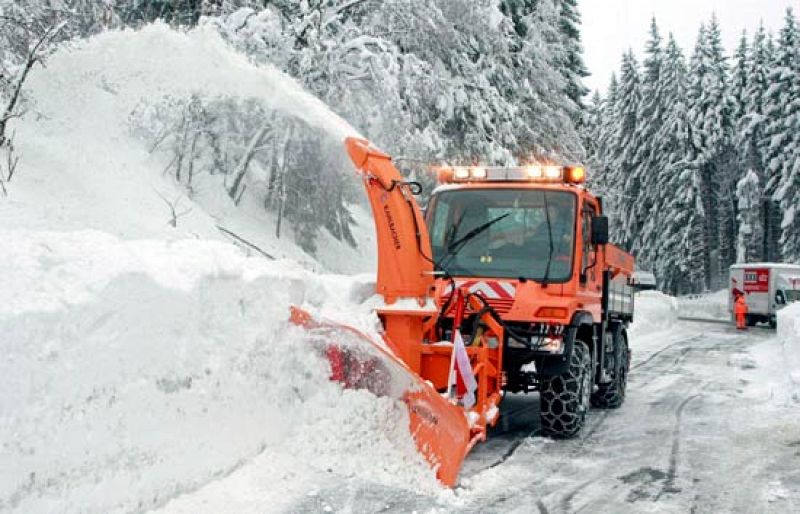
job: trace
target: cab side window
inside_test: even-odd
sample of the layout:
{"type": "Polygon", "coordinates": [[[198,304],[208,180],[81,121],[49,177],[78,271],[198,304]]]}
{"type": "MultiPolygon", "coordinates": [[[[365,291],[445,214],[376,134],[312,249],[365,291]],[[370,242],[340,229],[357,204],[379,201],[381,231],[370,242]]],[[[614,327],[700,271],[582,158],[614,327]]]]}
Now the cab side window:
{"type": "Polygon", "coordinates": [[[589,203],[585,203],[582,212],[582,265],[581,272],[585,273],[587,269],[596,262],[595,248],[591,243],[591,222],[592,218],[596,213],[596,207],[589,203]]]}
{"type": "Polygon", "coordinates": [[[432,246],[439,247],[444,246],[445,233],[448,222],[451,215],[449,202],[440,198],[435,201],[434,207],[437,212],[437,216],[434,217],[434,224],[430,231],[432,246]]]}

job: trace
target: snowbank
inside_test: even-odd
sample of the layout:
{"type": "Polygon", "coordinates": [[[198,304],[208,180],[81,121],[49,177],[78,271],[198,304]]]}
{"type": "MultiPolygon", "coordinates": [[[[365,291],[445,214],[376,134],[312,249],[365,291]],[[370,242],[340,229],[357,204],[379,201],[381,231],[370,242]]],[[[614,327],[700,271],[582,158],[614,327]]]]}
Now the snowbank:
{"type": "Polygon", "coordinates": [[[778,337],[785,342],[797,345],[797,351],[800,351],[800,302],[796,302],[782,309],[777,312],[777,329],[778,337]]]}
{"type": "Polygon", "coordinates": [[[247,258],[230,244],[208,241],[125,241],[97,231],[61,232],[0,231],[0,258],[6,267],[0,278],[0,434],[0,510],[16,512],[124,512],[162,505],[183,492],[194,490],[241,467],[253,477],[265,476],[256,490],[260,508],[288,506],[297,495],[306,493],[310,485],[350,478],[392,485],[436,488],[433,475],[414,448],[404,408],[398,402],[357,391],[345,391],[329,381],[327,364],[303,331],[286,323],[289,304],[307,304],[324,311],[343,311],[359,328],[374,329],[375,317],[349,299],[363,294],[360,282],[310,274],[291,262],[247,258]]]}
{"type": "Polygon", "coordinates": [[[678,310],[675,298],[658,291],[643,291],[636,294],[634,304],[634,322],[628,331],[631,340],[643,339],[655,333],[667,331],[671,329],[677,321],[678,315],[678,310]]]}
{"type": "Polygon", "coordinates": [[[724,289],[711,293],[681,297],[677,299],[677,303],[680,316],[688,318],[714,320],[723,320],[727,321],[731,320],[731,316],[728,303],[728,290],[724,289]]]}

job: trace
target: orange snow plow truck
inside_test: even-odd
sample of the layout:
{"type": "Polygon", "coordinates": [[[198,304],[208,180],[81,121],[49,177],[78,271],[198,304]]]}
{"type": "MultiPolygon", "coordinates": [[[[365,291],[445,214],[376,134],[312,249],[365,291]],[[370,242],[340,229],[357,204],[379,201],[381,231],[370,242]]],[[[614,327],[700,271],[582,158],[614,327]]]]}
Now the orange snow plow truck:
{"type": "Polygon", "coordinates": [[[539,392],[541,431],[558,439],[578,435],[589,407],[616,408],[623,403],[630,360],[626,330],[633,317],[633,292],[628,283],[634,268],[634,257],[608,243],[608,220],[602,213],[602,201],[584,188],[585,172],[582,167],[532,166],[513,168],[458,167],[438,170],[440,185],[433,192],[425,216],[415,200],[420,185],[405,181],[388,156],[363,139],[349,138],[346,142],[348,152],[362,178],[374,216],[378,244],[377,313],[383,327],[383,341],[374,341],[354,328],[323,321],[298,308],[292,308],[292,321],[319,336],[331,366],[331,378],[350,388],[361,388],[400,399],[407,407],[410,430],[418,448],[444,485],[455,486],[463,459],[499,420],[504,393],[539,392]],[[344,341],[355,337],[372,349],[369,355],[344,341]]]}

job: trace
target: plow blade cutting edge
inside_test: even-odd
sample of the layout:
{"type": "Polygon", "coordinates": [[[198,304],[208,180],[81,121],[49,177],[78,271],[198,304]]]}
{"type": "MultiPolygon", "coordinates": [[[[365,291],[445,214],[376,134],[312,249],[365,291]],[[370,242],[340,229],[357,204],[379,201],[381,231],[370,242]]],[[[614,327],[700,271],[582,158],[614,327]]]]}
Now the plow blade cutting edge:
{"type": "MultiPolygon", "coordinates": [[[[316,320],[308,312],[296,307],[291,308],[291,321],[295,324],[304,327],[311,338],[317,342],[331,366],[331,379],[340,382],[345,388],[365,389],[378,396],[388,396],[404,403],[409,415],[409,429],[418,450],[435,471],[437,477],[442,484],[449,487],[455,486],[463,459],[476,441],[471,440],[470,427],[463,409],[450,403],[430,385],[415,374],[400,360],[366,335],[352,327],[332,322],[316,320]]],[[[386,341],[386,346],[392,347],[391,341],[386,341]]]]}

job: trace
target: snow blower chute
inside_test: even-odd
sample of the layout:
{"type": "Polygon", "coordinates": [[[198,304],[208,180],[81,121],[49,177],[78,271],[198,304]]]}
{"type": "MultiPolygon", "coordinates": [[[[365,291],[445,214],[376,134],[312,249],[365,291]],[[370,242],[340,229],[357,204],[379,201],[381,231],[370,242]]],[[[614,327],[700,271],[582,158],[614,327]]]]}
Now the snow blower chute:
{"type": "Polygon", "coordinates": [[[377,395],[390,396],[402,401],[408,409],[410,430],[419,451],[436,471],[438,479],[447,486],[455,485],[463,459],[476,443],[485,439],[487,426],[494,425],[499,417],[502,381],[501,371],[503,328],[476,295],[456,295],[455,305],[483,328],[465,344],[454,344],[456,330],[451,341],[440,342],[438,322],[440,309],[434,298],[434,268],[427,227],[414,195],[420,189],[418,184],[405,181],[388,156],[363,139],[348,138],[345,143],[350,156],[361,176],[371,204],[378,241],[378,271],[376,289],[384,303],[376,310],[383,324],[384,346],[351,327],[313,319],[312,315],[296,307],[292,309],[292,321],[306,329],[312,337],[321,341],[331,365],[331,378],[350,388],[365,388],[377,395]]]}

